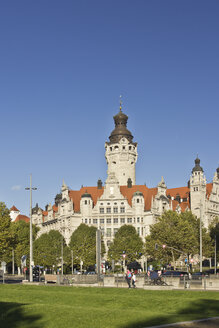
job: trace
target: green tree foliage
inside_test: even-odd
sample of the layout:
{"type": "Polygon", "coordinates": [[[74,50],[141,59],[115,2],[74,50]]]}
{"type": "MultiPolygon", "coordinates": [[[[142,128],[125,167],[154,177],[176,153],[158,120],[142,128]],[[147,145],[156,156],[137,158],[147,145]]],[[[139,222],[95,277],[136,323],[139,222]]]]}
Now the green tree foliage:
{"type": "Polygon", "coordinates": [[[127,254],[125,258],[128,264],[136,260],[140,259],[141,255],[143,251],[143,242],[133,226],[129,225],[123,225],[117,232],[113,241],[109,248],[108,254],[108,258],[110,262],[112,259],[117,262],[124,259],[122,258],[123,253],[127,254]]]}
{"type": "Polygon", "coordinates": [[[63,237],[61,233],[55,230],[51,230],[49,233],[45,233],[41,235],[38,239],[35,240],[33,249],[34,251],[34,259],[35,265],[40,265],[46,267],[50,267],[50,268],[54,265],[56,268],[61,262],[61,257],[62,243],[63,245],[63,259],[64,263],[66,263],[69,256],[69,251],[64,238],[63,237]]]}
{"type": "MultiPolygon", "coordinates": [[[[90,227],[85,224],[81,224],[72,234],[71,239],[69,245],[70,249],[73,250],[74,258],[74,264],[78,265],[79,266],[81,261],[83,261],[83,267],[87,268],[90,266],[94,265],[96,262],[96,228],[92,226],[90,227]]],[[[101,251],[102,257],[105,252],[105,249],[104,244],[102,241],[101,247],[101,251]]]]}
{"type": "MultiPolygon", "coordinates": [[[[146,237],[146,242],[145,246],[146,254],[152,257],[157,259],[162,260],[163,263],[167,263],[171,261],[174,261],[180,257],[183,254],[168,247],[174,248],[184,253],[184,257],[189,257],[199,253],[200,237],[200,220],[195,217],[190,211],[179,214],[175,212],[171,211],[166,211],[162,216],[158,218],[156,223],[150,227],[150,235],[146,237]],[[155,244],[159,245],[157,249],[155,249],[155,244]],[[169,246],[164,248],[163,249],[163,245],[169,246]]],[[[209,257],[212,251],[212,245],[210,237],[205,228],[202,228],[203,256],[209,257]]]]}
{"type": "MultiPolygon", "coordinates": [[[[215,236],[216,238],[216,243],[217,257],[217,261],[219,261],[219,217],[216,217],[212,222],[209,227],[210,235],[212,242],[214,245],[215,248],[215,236]]],[[[215,255],[213,254],[212,254],[213,256],[215,255]]],[[[214,254],[214,251],[213,252],[214,254]]]]}
{"type": "MultiPolygon", "coordinates": [[[[24,255],[28,256],[27,257],[27,265],[29,264],[29,260],[30,242],[30,224],[25,222],[26,221],[20,221],[16,222],[12,222],[11,226],[11,230],[13,234],[14,238],[13,248],[14,248],[15,259],[15,263],[19,266],[21,265],[21,257],[24,255]]],[[[32,225],[33,238],[33,242],[36,239],[37,233],[39,229],[34,225],[32,225]]]]}
{"type": "Polygon", "coordinates": [[[8,209],[4,203],[0,201],[0,260],[8,262],[11,257],[11,252],[14,240],[13,238],[13,234],[10,228],[11,228],[11,222],[10,213],[8,209]]]}

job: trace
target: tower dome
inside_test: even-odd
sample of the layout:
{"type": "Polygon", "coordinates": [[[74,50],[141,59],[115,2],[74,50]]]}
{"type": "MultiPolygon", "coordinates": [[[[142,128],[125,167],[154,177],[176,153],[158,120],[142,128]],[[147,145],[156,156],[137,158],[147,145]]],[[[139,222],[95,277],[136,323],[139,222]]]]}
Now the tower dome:
{"type": "Polygon", "coordinates": [[[200,160],[197,155],[197,158],[195,160],[195,166],[192,170],[192,173],[196,171],[200,171],[203,172],[203,169],[200,165],[200,160]]]}
{"type": "Polygon", "coordinates": [[[87,190],[86,190],[84,194],[82,194],[81,198],[93,198],[90,196],[92,195],[88,193],[87,190]]]}
{"type": "Polygon", "coordinates": [[[132,134],[131,133],[127,128],[127,124],[128,116],[123,113],[120,105],[120,110],[118,114],[114,116],[115,128],[111,133],[110,137],[109,135],[110,143],[118,143],[122,137],[126,137],[126,139],[130,142],[132,142],[133,138],[132,134]]]}

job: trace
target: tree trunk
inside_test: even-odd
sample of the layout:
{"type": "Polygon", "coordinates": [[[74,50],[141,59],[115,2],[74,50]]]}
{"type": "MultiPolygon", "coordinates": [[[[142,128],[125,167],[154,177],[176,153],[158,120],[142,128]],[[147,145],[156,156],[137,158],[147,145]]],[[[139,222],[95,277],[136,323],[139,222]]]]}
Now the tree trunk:
{"type": "Polygon", "coordinates": [[[173,262],[174,269],[175,271],[176,267],[175,262],[174,251],[172,250],[171,249],[173,262]]]}

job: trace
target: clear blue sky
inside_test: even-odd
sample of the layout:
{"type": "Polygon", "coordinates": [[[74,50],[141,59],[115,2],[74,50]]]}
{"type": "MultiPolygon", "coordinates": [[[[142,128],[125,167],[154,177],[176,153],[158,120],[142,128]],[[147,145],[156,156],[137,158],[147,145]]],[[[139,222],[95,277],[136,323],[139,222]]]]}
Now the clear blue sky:
{"type": "Polygon", "coordinates": [[[146,183],[150,187],[155,187],[163,175],[168,187],[186,186],[197,152],[201,160],[208,182],[210,182],[219,163],[219,18],[219,1],[185,0],[181,1],[171,0],[91,0],[39,0],[35,1],[23,0],[2,0],[0,4],[0,143],[1,149],[0,184],[0,200],[10,207],[14,204],[24,214],[29,215],[29,193],[23,189],[29,185],[29,174],[33,174],[33,184],[39,189],[33,193],[33,204],[38,202],[41,207],[52,201],[60,190],[63,178],[72,189],[78,189],[83,185],[94,186],[100,177],[105,182],[107,169],[104,154],[104,144],[114,127],[113,116],[119,111],[119,95],[123,94],[123,110],[129,116],[128,127],[138,145],[139,158],[136,167],[136,176],[137,184],[146,183]]]}

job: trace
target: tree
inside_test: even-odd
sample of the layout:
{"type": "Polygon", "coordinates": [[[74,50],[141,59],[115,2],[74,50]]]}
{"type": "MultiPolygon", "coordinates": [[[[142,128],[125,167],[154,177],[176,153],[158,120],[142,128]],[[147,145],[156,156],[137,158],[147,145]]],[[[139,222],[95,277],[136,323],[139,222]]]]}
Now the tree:
{"type": "MultiPolygon", "coordinates": [[[[195,217],[190,211],[183,213],[179,214],[175,212],[171,211],[166,211],[162,216],[158,218],[156,223],[150,227],[150,235],[146,237],[146,242],[145,246],[146,254],[154,258],[161,260],[165,263],[169,263],[172,259],[173,262],[180,257],[183,253],[185,257],[189,257],[192,255],[199,254],[200,236],[200,220],[195,217]],[[160,245],[155,249],[155,244],[160,245]],[[163,248],[162,245],[166,245],[168,247],[163,248]]],[[[212,245],[210,241],[209,235],[206,229],[202,227],[203,256],[209,256],[212,251],[212,245]]]]}
{"type": "Polygon", "coordinates": [[[55,268],[57,268],[58,264],[59,266],[61,262],[61,255],[62,243],[63,245],[63,259],[66,264],[67,260],[67,259],[69,251],[67,246],[65,240],[60,232],[55,230],[51,230],[49,231],[51,232],[42,234],[39,238],[35,240],[33,249],[34,251],[34,258],[35,264],[46,267],[48,267],[52,268],[54,264],[55,268]]]}
{"type": "MultiPolygon", "coordinates": [[[[73,250],[74,258],[74,263],[79,266],[81,261],[83,261],[83,266],[87,268],[90,266],[95,265],[96,261],[96,228],[92,226],[88,226],[85,224],[81,224],[72,234],[69,245],[70,249],[73,250]]],[[[103,241],[101,247],[101,251],[102,257],[105,252],[105,249],[103,241]]]]}
{"type": "Polygon", "coordinates": [[[11,254],[12,246],[14,241],[13,234],[10,228],[11,228],[11,221],[10,214],[9,210],[3,202],[0,202],[0,260],[8,262],[11,258],[11,254]]]}
{"type": "MultiPolygon", "coordinates": [[[[217,261],[219,261],[219,217],[216,217],[212,222],[209,227],[210,236],[212,241],[214,245],[215,248],[215,236],[216,238],[216,247],[217,255],[216,253],[217,261]]],[[[213,256],[215,255],[213,254],[212,254],[213,256]]]]}
{"type": "MultiPolygon", "coordinates": [[[[11,230],[14,237],[13,247],[15,256],[15,262],[19,268],[21,262],[21,257],[24,255],[28,256],[27,257],[27,265],[29,265],[29,261],[30,243],[30,223],[26,223],[25,221],[20,221],[16,222],[12,222],[11,226],[11,230]]],[[[32,230],[33,232],[33,240],[35,240],[39,228],[34,225],[32,230]]]]}
{"type": "Polygon", "coordinates": [[[112,259],[117,262],[122,259],[122,254],[126,254],[125,260],[129,263],[133,262],[134,261],[140,259],[141,256],[143,251],[143,242],[136,230],[133,226],[129,225],[123,225],[117,232],[113,241],[109,248],[108,255],[109,262],[113,260],[112,259]]]}

